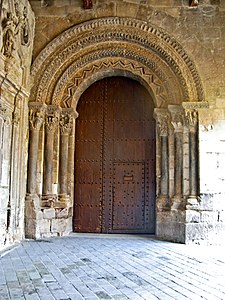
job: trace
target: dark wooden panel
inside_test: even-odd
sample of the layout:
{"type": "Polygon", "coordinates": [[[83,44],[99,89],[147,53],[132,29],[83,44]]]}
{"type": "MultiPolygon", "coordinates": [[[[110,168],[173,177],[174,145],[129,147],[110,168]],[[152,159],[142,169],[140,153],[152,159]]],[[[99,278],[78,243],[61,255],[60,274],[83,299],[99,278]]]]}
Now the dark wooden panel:
{"type": "Polygon", "coordinates": [[[115,163],[114,166],[113,190],[112,215],[112,229],[118,231],[129,231],[136,232],[143,231],[145,228],[145,168],[144,163],[115,163]]]}
{"type": "Polygon", "coordinates": [[[103,120],[103,95],[100,90],[101,86],[98,82],[96,85],[91,87],[84,93],[79,102],[77,110],[78,110],[79,116],[76,122],[76,133],[75,156],[75,192],[74,215],[74,227],[75,231],[84,232],[101,232],[102,198],[102,158],[103,120]]]}
{"type": "Polygon", "coordinates": [[[134,232],[153,233],[155,226],[155,124],[153,118],[153,102],[147,90],[137,82],[127,78],[117,77],[104,79],[94,84],[84,93],[79,102],[78,110],[79,116],[76,129],[76,163],[75,168],[76,172],[75,179],[75,230],[79,231],[100,232],[134,232]]]}

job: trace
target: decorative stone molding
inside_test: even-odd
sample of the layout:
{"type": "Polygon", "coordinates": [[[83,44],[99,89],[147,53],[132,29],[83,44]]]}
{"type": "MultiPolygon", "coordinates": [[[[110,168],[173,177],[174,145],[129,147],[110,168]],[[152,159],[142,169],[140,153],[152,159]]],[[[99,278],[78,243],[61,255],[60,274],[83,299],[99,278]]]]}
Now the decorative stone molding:
{"type": "MultiPolygon", "coordinates": [[[[165,75],[172,71],[166,92],[165,99],[171,99],[171,91],[177,91],[177,95],[174,101],[194,101],[194,98],[201,102],[204,98],[200,80],[195,67],[193,63],[183,49],[176,40],[169,36],[162,30],[153,26],[148,23],[143,21],[125,18],[105,18],[94,20],[72,27],[52,41],[40,54],[35,61],[32,68],[32,74],[35,79],[35,85],[33,89],[33,96],[32,101],[37,101],[42,102],[44,98],[49,105],[51,102],[51,96],[56,88],[58,93],[57,83],[62,79],[71,93],[73,89],[69,83],[72,74],[67,77],[64,75],[72,64],[77,64],[77,70],[81,68],[86,72],[89,67],[85,70],[85,66],[90,66],[89,73],[89,79],[100,65],[102,69],[104,63],[110,63],[109,57],[122,56],[119,62],[126,64],[126,59],[134,62],[135,68],[143,68],[139,76],[141,80],[145,75],[145,69],[143,65],[147,66],[147,72],[151,74],[155,74],[154,68],[161,71],[165,79],[169,77],[165,75]],[[123,57],[115,47],[122,44],[123,57]],[[103,64],[99,64],[99,59],[105,57],[103,64]]],[[[113,66],[109,66],[108,71],[113,70],[113,66]]],[[[59,103],[59,100],[54,100],[54,104],[59,103]]],[[[76,79],[74,87],[79,88],[76,84],[76,79]]],[[[157,90],[161,90],[160,85],[157,90]]],[[[170,104],[177,104],[173,102],[170,104]]]]}
{"type": "Polygon", "coordinates": [[[200,101],[202,102],[183,102],[182,105],[185,110],[192,110],[207,109],[209,108],[209,103],[205,101],[200,101]]]}
{"type": "MultiPolygon", "coordinates": [[[[55,88],[52,100],[55,105],[61,98],[61,107],[67,107],[76,104],[81,94],[87,88],[87,84],[90,85],[95,81],[109,75],[109,69],[110,71],[110,75],[116,76],[116,75],[120,76],[126,74],[126,76],[139,80],[141,79],[144,83],[146,87],[150,88],[155,97],[156,107],[165,107],[167,102],[179,97],[176,92],[171,93],[166,78],[173,75],[168,73],[164,74],[157,68],[156,68],[151,60],[142,59],[141,54],[138,59],[138,63],[131,59],[123,58],[124,49],[113,49],[114,53],[112,55],[110,50],[106,51],[95,52],[94,56],[99,57],[99,61],[95,61],[94,65],[89,65],[79,66],[79,62],[76,62],[69,67],[59,80],[55,88]],[[113,57],[116,52],[120,58],[115,58],[113,57]],[[104,57],[105,53],[108,56],[104,57]]],[[[136,55],[133,52],[132,55],[136,55]]],[[[89,55],[93,57],[93,54],[89,55]]],[[[156,56],[154,60],[157,60],[156,56]]]]}

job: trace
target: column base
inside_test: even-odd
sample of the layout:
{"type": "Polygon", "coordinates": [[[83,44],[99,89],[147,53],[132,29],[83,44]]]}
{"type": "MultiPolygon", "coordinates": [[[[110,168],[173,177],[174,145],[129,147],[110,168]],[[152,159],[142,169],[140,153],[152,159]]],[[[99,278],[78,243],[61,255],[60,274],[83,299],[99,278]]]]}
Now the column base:
{"type": "Polygon", "coordinates": [[[158,197],[157,196],[156,203],[157,211],[170,211],[171,207],[171,202],[169,197],[165,195],[166,196],[162,195],[158,197]]]}
{"type": "MultiPolygon", "coordinates": [[[[68,203],[60,203],[56,195],[44,195],[40,196],[36,195],[27,195],[25,203],[25,238],[36,239],[60,236],[68,235],[72,230],[72,206],[69,206],[68,203]]],[[[69,196],[63,198],[68,200],[69,196]]]]}
{"type": "Polygon", "coordinates": [[[41,198],[41,207],[46,208],[51,208],[55,206],[55,202],[57,201],[57,195],[55,194],[49,194],[47,195],[42,195],[41,198]]]}

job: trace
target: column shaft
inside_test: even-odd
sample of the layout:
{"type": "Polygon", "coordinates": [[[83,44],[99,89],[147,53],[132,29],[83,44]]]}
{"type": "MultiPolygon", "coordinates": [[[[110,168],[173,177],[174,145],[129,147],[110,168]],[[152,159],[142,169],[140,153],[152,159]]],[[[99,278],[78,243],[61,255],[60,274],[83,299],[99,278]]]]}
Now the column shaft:
{"type": "Polygon", "coordinates": [[[161,136],[161,195],[166,196],[168,196],[169,186],[169,179],[168,160],[168,137],[166,136],[161,136]]]}
{"type": "Polygon", "coordinates": [[[182,133],[180,132],[176,132],[175,135],[175,195],[182,195],[182,190],[183,172],[183,153],[182,148],[183,150],[182,133]]]}
{"type": "Polygon", "coordinates": [[[198,180],[197,175],[197,159],[198,161],[197,152],[197,136],[196,132],[190,132],[190,192],[191,196],[196,196],[197,194],[197,184],[198,180]]]}
{"type": "Polygon", "coordinates": [[[59,180],[60,190],[60,194],[67,194],[67,187],[68,169],[68,146],[69,138],[68,134],[61,134],[60,139],[60,152],[59,171],[59,180]]]}
{"type": "Polygon", "coordinates": [[[44,161],[43,180],[43,194],[45,195],[52,194],[52,171],[53,153],[53,146],[54,132],[47,130],[46,131],[45,138],[44,157],[44,161]]]}
{"type": "Polygon", "coordinates": [[[38,151],[38,147],[39,131],[36,129],[31,129],[30,132],[29,149],[29,153],[28,172],[28,185],[27,192],[30,194],[35,194],[36,192],[36,187],[37,163],[38,151]]]}

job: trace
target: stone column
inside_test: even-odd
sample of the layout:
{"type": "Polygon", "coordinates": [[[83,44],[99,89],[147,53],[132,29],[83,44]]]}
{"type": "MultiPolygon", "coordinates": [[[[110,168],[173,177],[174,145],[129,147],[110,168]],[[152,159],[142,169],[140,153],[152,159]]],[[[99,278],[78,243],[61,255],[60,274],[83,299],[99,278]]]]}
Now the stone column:
{"type": "Polygon", "coordinates": [[[158,190],[159,194],[158,196],[161,201],[161,205],[159,202],[158,205],[164,207],[164,210],[168,206],[169,188],[169,164],[168,160],[169,156],[168,147],[168,131],[169,133],[168,124],[169,117],[168,110],[166,109],[155,109],[154,112],[154,116],[156,120],[157,124],[157,138],[158,142],[157,144],[159,148],[158,150],[157,148],[157,159],[160,159],[159,160],[156,165],[160,168],[157,171],[158,176],[160,177],[158,190]]]}
{"type": "Polygon", "coordinates": [[[59,124],[60,126],[60,135],[59,164],[59,191],[61,202],[63,198],[67,196],[68,192],[68,159],[69,139],[69,134],[71,133],[72,125],[72,117],[67,109],[67,111],[64,110],[61,115],[59,124]]]}
{"type": "Polygon", "coordinates": [[[196,110],[186,110],[185,112],[187,124],[189,129],[189,142],[190,162],[190,196],[192,197],[196,197],[198,192],[198,141],[197,143],[198,137],[197,129],[198,121],[198,114],[196,110]]]}
{"type": "Polygon", "coordinates": [[[173,105],[169,105],[168,108],[171,114],[171,123],[174,129],[174,156],[175,160],[174,169],[175,172],[174,177],[174,193],[176,197],[182,198],[183,194],[183,134],[184,114],[183,109],[181,106],[173,105]]]}
{"type": "Polygon", "coordinates": [[[52,181],[53,159],[53,147],[54,137],[55,131],[58,125],[59,119],[59,109],[56,107],[52,106],[48,106],[47,111],[47,113],[45,121],[45,131],[44,152],[44,157],[43,178],[43,185],[42,206],[44,206],[51,207],[53,204],[55,200],[56,196],[54,194],[53,196],[52,187],[52,181]]]}
{"type": "Polygon", "coordinates": [[[36,194],[36,183],[37,167],[38,149],[39,135],[39,131],[44,120],[45,106],[45,105],[36,102],[34,103],[29,103],[30,112],[29,113],[30,132],[29,141],[29,152],[28,171],[28,175],[27,190],[28,194],[36,194]]]}

